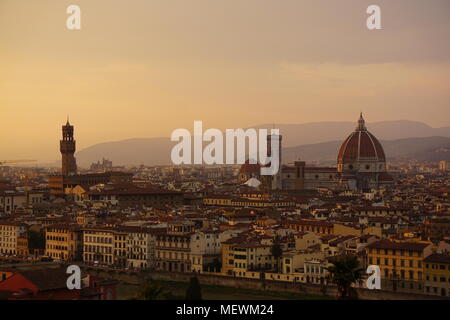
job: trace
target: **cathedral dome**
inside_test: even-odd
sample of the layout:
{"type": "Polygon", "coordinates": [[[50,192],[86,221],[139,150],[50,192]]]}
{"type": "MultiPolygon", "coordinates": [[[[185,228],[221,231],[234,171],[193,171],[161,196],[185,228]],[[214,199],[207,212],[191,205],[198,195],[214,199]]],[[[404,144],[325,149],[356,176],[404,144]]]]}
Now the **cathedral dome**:
{"type": "Polygon", "coordinates": [[[365,122],[361,113],[356,130],[347,137],[340,148],[338,156],[338,165],[342,165],[359,162],[386,162],[384,151],[380,143],[375,136],[370,133],[365,126],[365,122]]]}

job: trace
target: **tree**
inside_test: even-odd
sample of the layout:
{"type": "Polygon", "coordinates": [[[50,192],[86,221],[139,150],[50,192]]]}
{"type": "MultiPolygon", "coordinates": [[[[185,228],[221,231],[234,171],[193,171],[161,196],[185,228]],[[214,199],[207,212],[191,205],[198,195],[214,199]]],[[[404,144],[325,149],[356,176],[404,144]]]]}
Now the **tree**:
{"type": "Polygon", "coordinates": [[[202,296],[200,284],[197,277],[192,277],[190,280],[189,287],[187,288],[186,295],[186,300],[202,300],[202,296]]]}
{"type": "Polygon", "coordinates": [[[151,281],[147,281],[143,286],[140,291],[136,294],[133,300],[163,300],[167,298],[168,294],[161,285],[157,282],[151,281]]]}
{"type": "Polygon", "coordinates": [[[334,258],[330,261],[332,265],[326,269],[329,273],[329,277],[330,281],[336,285],[338,290],[338,299],[345,300],[356,299],[356,292],[352,286],[353,284],[358,282],[363,279],[364,275],[364,269],[360,267],[360,263],[356,255],[341,255],[334,258]]]}
{"type": "Polygon", "coordinates": [[[273,257],[274,257],[276,261],[275,272],[278,273],[279,265],[279,260],[281,257],[283,253],[281,244],[280,243],[279,238],[277,235],[274,240],[273,244],[271,248],[271,253],[273,257]]]}

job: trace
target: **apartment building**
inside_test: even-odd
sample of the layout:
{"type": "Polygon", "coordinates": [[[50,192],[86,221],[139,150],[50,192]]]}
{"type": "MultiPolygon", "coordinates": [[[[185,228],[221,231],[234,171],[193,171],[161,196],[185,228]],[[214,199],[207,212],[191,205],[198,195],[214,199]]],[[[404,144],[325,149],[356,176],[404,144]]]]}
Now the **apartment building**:
{"type": "Polygon", "coordinates": [[[85,228],[83,231],[83,245],[84,249],[83,254],[83,262],[91,264],[113,265],[115,261],[114,258],[114,244],[115,234],[116,230],[111,227],[102,227],[98,228],[92,227],[94,228],[85,228]]]}
{"type": "Polygon", "coordinates": [[[24,238],[27,238],[27,230],[28,228],[26,224],[15,222],[0,222],[0,253],[4,254],[13,255],[24,255],[24,248],[23,246],[24,242],[24,238]]]}
{"type": "Polygon", "coordinates": [[[425,274],[424,291],[426,294],[435,295],[446,297],[450,297],[450,255],[447,253],[434,253],[424,258],[424,272],[425,274]]]}
{"type": "Polygon", "coordinates": [[[431,253],[432,243],[414,242],[396,242],[384,239],[371,243],[366,247],[367,261],[368,265],[377,265],[380,267],[382,283],[382,289],[387,290],[416,293],[422,293],[424,282],[424,259],[431,253]]]}
{"type": "Polygon", "coordinates": [[[221,253],[220,239],[219,238],[220,234],[220,230],[206,230],[195,232],[191,237],[190,245],[191,245],[191,272],[201,273],[204,271],[217,271],[218,264],[220,263],[221,253]]]}
{"type": "Polygon", "coordinates": [[[185,234],[172,234],[167,232],[165,233],[156,235],[155,256],[157,270],[173,272],[187,272],[191,270],[190,242],[192,234],[189,233],[185,234]]]}
{"type": "Polygon", "coordinates": [[[126,232],[127,236],[126,238],[127,258],[128,267],[145,269],[149,268],[153,268],[155,263],[155,252],[156,234],[150,229],[146,229],[138,227],[122,227],[121,230],[126,232]]]}
{"type": "Polygon", "coordinates": [[[55,224],[57,225],[52,225],[45,228],[45,237],[46,241],[45,250],[45,255],[56,260],[67,261],[80,261],[82,257],[83,243],[83,232],[77,224],[55,224]]]}
{"type": "Polygon", "coordinates": [[[117,266],[118,267],[124,268],[128,266],[128,244],[127,246],[128,235],[126,231],[120,230],[116,230],[113,234],[114,239],[113,237],[114,248],[113,252],[114,256],[113,261],[113,265],[117,266]]]}
{"type": "Polygon", "coordinates": [[[44,193],[39,191],[29,191],[7,190],[0,190],[0,212],[3,212],[7,214],[11,214],[15,212],[19,208],[23,209],[30,205],[42,203],[44,199],[44,193]]]}
{"type": "Polygon", "coordinates": [[[225,275],[232,275],[234,276],[260,278],[260,272],[269,271],[275,268],[277,261],[272,255],[272,248],[273,242],[271,238],[260,237],[252,235],[245,234],[230,239],[222,243],[222,273],[225,275]]]}

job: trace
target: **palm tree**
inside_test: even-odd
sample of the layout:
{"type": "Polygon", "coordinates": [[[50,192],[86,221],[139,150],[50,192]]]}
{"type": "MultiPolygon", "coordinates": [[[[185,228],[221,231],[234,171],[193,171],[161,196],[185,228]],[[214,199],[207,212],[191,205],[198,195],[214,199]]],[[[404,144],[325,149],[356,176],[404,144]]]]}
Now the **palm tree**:
{"type": "Polygon", "coordinates": [[[147,281],[143,286],[140,291],[136,294],[133,300],[163,300],[167,298],[168,294],[161,285],[157,282],[151,281],[147,281]]]}
{"type": "Polygon", "coordinates": [[[338,291],[338,299],[345,300],[352,299],[356,299],[356,292],[352,286],[354,284],[358,282],[363,279],[364,275],[364,269],[360,265],[358,258],[354,255],[340,255],[342,256],[337,256],[330,259],[331,267],[325,268],[329,273],[329,278],[332,283],[336,284],[338,291]]]}

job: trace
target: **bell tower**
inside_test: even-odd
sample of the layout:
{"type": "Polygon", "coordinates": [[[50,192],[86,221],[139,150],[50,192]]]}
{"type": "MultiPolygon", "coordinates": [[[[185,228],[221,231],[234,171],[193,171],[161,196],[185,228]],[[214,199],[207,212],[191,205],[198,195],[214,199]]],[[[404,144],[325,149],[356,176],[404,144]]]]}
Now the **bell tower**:
{"type": "Polygon", "coordinates": [[[69,123],[69,119],[67,119],[67,124],[62,126],[62,140],[60,140],[60,150],[62,157],[62,176],[74,175],[77,173],[77,169],[76,160],[74,155],[76,148],[76,143],[74,139],[74,127],[69,123]]]}

